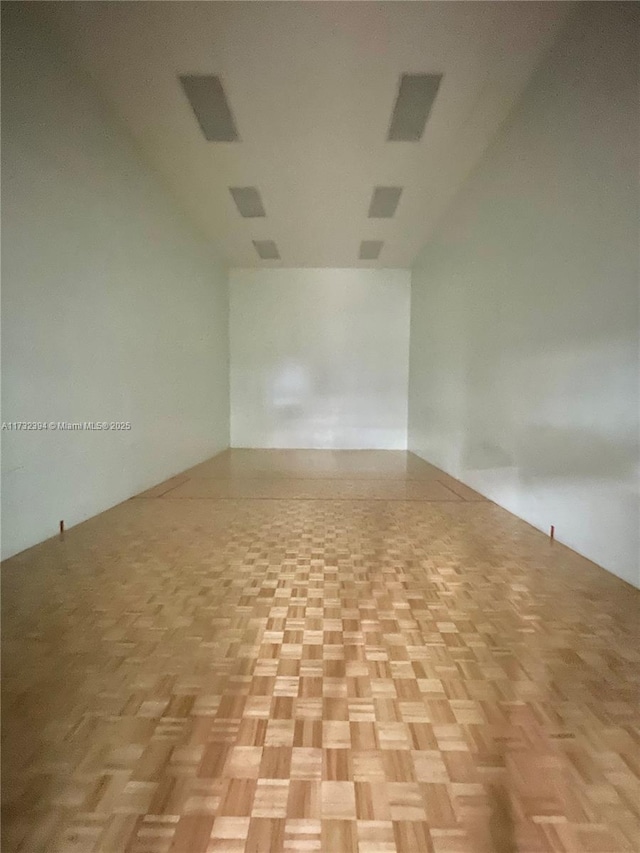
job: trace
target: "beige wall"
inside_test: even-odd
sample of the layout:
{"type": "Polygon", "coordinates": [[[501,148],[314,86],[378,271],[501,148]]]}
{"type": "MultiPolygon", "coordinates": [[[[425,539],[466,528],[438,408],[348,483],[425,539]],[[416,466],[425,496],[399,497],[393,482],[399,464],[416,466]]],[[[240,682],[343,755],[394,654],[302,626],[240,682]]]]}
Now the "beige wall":
{"type": "Polygon", "coordinates": [[[231,438],[233,446],[293,448],[406,448],[410,286],[409,270],[333,269],[310,269],[232,270],[230,275],[231,403],[231,438]]]}
{"type": "Polygon", "coordinates": [[[2,297],[3,378],[2,389],[2,421],[131,422],[130,432],[2,431],[2,555],[6,557],[56,533],[61,518],[69,527],[228,446],[228,310],[226,273],[213,258],[204,240],[196,239],[118,124],[105,112],[90,87],[54,52],[20,3],[3,5],[2,38],[2,204],[3,210],[2,297]]]}
{"type": "Polygon", "coordinates": [[[555,524],[558,539],[630,582],[640,586],[638,481],[639,474],[638,67],[638,9],[635,4],[585,3],[578,7],[565,34],[542,65],[499,138],[449,212],[413,271],[409,411],[409,447],[544,531],[555,524]]]}

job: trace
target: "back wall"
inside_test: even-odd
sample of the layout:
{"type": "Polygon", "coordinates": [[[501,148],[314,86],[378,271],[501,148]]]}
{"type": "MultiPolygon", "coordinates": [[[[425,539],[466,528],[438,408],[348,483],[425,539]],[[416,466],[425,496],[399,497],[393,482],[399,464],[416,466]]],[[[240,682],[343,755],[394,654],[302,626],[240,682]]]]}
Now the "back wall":
{"type": "Polygon", "coordinates": [[[409,339],[410,271],[395,269],[237,269],[230,272],[231,446],[262,448],[406,449],[409,339]]]}

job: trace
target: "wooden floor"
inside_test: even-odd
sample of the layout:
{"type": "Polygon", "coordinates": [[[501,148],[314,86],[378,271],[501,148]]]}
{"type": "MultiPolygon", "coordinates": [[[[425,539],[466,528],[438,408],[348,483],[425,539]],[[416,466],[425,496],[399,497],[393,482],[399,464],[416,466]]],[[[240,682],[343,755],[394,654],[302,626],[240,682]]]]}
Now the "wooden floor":
{"type": "Polygon", "coordinates": [[[313,853],[622,853],[640,852],[640,594],[417,458],[400,452],[229,451],[5,563],[3,570],[4,745],[3,750],[4,853],[313,853]]]}

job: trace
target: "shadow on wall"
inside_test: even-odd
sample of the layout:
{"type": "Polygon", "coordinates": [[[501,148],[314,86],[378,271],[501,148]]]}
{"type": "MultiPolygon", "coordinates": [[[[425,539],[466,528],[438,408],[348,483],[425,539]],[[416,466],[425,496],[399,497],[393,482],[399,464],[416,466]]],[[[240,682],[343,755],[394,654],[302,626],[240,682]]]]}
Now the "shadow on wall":
{"type": "Polygon", "coordinates": [[[629,462],[637,451],[637,444],[632,434],[620,438],[614,443],[598,432],[589,432],[584,429],[574,429],[532,424],[524,434],[517,435],[517,448],[514,454],[488,441],[470,440],[463,447],[461,463],[464,470],[505,469],[516,468],[526,474],[528,480],[542,479],[546,480],[584,478],[627,479],[632,472],[629,462]]]}
{"type": "Polygon", "coordinates": [[[299,362],[293,361],[285,361],[279,367],[278,372],[274,373],[267,391],[267,399],[263,402],[266,410],[271,407],[279,412],[280,416],[288,419],[296,417],[303,412],[308,400],[313,396],[312,378],[307,368],[299,362]]]}
{"type": "Polygon", "coordinates": [[[308,446],[329,449],[372,447],[394,447],[398,444],[396,412],[401,410],[405,398],[401,391],[396,393],[382,381],[381,394],[389,404],[382,412],[375,387],[360,388],[357,373],[349,370],[349,365],[327,364],[311,372],[303,362],[292,359],[282,359],[271,371],[266,371],[262,388],[262,431],[267,437],[267,446],[279,448],[303,447],[308,446]]]}

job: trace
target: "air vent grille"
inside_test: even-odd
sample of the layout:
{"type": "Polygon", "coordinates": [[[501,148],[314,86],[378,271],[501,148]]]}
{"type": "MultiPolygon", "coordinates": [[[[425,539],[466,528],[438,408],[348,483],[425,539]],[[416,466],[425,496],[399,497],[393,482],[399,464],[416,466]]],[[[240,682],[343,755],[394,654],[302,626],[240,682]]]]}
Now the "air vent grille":
{"type": "Polygon", "coordinates": [[[253,244],[259,257],[264,260],[276,260],[280,259],[280,255],[276,243],[271,240],[254,240],[253,244]]]}
{"type": "Polygon", "coordinates": [[[442,79],[442,75],[436,74],[402,74],[388,134],[388,141],[419,141],[422,137],[429,114],[434,102],[442,79]]]}
{"type": "Polygon", "coordinates": [[[373,194],[371,200],[368,215],[369,218],[392,218],[395,214],[400,198],[402,191],[402,187],[383,187],[379,186],[374,188],[373,194]]]}
{"type": "Polygon", "coordinates": [[[221,142],[232,142],[239,141],[239,135],[220,79],[214,75],[181,75],[179,79],[205,137],[208,141],[221,142]]]}
{"type": "Polygon", "coordinates": [[[377,240],[363,240],[360,245],[359,259],[364,260],[374,260],[378,259],[383,245],[383,241],[377,240]]]}
{"type": "Polygon", "coordinates": [[[266,216],[265,210],[258,190],[254,187],[230,187],[229,189],[239,212],[243,218],[257,218],[266,216]]]}

